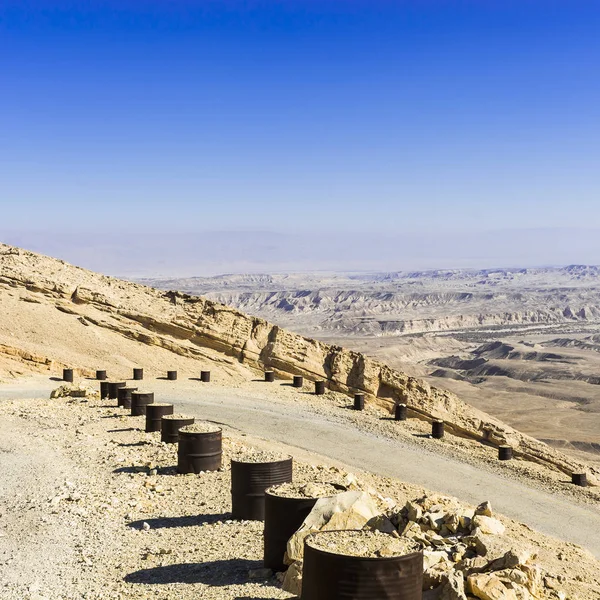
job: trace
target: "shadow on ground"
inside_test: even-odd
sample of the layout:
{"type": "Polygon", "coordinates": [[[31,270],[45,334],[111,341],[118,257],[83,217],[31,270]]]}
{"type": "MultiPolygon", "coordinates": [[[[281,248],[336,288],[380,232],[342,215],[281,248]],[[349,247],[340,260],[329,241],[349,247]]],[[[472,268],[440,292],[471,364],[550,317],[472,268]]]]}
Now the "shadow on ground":
{"type": "Polygon", "coordinates": [[[142,529],[144,522],[148,524],[152,530],[156,529],[197,526],[205,524],[211,524],[232,519],[232,513],[224,513],[207,514],[171,517],[161,517],[141,520],[130,522],[128,526],[135,529],[142,529]]]}
{"type": "MultiPolygon", "coordinates": [[[[124,579],[127,583],[144,584],[167,584],[182,583],[189,584],[200,583],[213,586],[222,586],[238,584],[244,584],[249,582],[248,574],[249,570],[262,568],[262,561],[254,561],[242,559],[231,559],[201,563],[177,564],[139,570],[127,575],[124,579]]],[[[266,585],[276,585],[272,582],[265,582],[266,585]]]]}

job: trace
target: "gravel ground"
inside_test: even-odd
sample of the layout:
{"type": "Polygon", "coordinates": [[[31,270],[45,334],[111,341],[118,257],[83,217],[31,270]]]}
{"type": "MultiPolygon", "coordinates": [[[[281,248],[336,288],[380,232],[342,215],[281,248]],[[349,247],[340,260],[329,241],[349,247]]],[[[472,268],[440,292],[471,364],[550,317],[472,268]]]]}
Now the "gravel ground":
{"type": "MultiPolygon", "coordinates": [[[[125,410],[114,407],[115,401],[75,399],[30,399],[24,394],[15,394],[14,399],[3,400],[3,418],[0,423],[0,452],[3,474],[0,490],[0,597],[4,600],[82,600],[134,599],[189,600],[200,598],[209,600],[291,598],[280,589],[278,578],[262,575],[262,522],[233,522],[230,511],[230,460],[253,447],[260,452],[288,455],[290,448],[263,440],[251,439],[229,429],[224,430],[222,470],[194,475],[178,475],[176,445],[161,444],[159,433],[144,434],[145,417],[130,417],[125,410]]],[[[539,548],[541,565],[564,580],[564,587],[573,599],[597,599],[599,564],[586,551],[531,531],[528,527],[506,519],[502,520],[515,539],[525,540],[539,548]]],[[[340,465],[324,465],[322,459],[294,449],[294,481],[301,483],[316,481],[342,482],[347,473],[340,465]]],[[[427,490],[395,480],[358,472],[358,476],[363,485],[403,506],[406,500],[422,496],[427,490]]]]}

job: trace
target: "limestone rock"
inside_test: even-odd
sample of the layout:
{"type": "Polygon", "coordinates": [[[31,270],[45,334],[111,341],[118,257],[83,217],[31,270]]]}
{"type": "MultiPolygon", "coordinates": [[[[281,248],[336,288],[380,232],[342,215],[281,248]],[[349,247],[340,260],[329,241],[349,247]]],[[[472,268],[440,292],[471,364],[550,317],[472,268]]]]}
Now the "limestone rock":
{"type": "Polygon", "coordinates": [[[477,515],[473,518],[472,527],[479,530],[482,534],[497,535],[503,535],[505,532],[505,526],[498,520],[492,517],[481,515],[477,515]]]}
{"type": "Polygon", "coordinates": [[[303,564],[302,561],[295,561],[287,570],[283,581],[282,588],[285,591],[300,597],[302,589],[302,568],[303,564]]]}
{"type": "Polygon", "coordinates": [[[373,498],[368,493],[357,491],[349,491],[327,498],[319,499],[299,529],[290,539],[287,546],[287,556],[289,561],[297,561],[303,557],[304,543],[305,537],[311,533],[324,530],[362,529],[369,521],[381,515],[373,498]]]}
{"type": "Polygon", "coordinates": [[[470,594],[481,600],[519,600],[514,591],[506,587],[496,575],[492,574],[477,574],[468,576],[467,585],[467,589],[470,594]]]}

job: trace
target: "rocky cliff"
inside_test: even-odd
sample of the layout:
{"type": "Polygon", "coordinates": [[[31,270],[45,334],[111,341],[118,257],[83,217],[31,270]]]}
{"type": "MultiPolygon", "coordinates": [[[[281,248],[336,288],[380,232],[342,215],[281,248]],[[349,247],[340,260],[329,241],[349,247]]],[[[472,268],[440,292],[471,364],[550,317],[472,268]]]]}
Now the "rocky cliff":
{"type": "MultiPolygon", "coordinates": [[[[29,292],[29,302],[53,302],[58,310],[68,313],[92,326],[109,328],[123,336],[151,345],[157,345],[181,355],[191,357],[205,357],[207,347],[257,369],[267,367],[275,369],[280,376],[302,375],[310,379],[326,378],[332,390],[350,393],[362,390],[369,399],[391,409],[397,401],[407,403],[412,415],[425,419],[442,418],[450,432],[489,444],[511,444],[515,449],[515,455],[569,473],[589,468],[469,406],[452,393],[435,388],[416,378],[410,377],[360,353],[300,336],[263,320],[210,300],[173,291],[164,292],[148,287],[96,274],[55,259],[0,244],[0,299],[3,290],[17,289],[29,292]]],[[[590,478],[595,484],[600,473],[590,473],[590,478]]]]}

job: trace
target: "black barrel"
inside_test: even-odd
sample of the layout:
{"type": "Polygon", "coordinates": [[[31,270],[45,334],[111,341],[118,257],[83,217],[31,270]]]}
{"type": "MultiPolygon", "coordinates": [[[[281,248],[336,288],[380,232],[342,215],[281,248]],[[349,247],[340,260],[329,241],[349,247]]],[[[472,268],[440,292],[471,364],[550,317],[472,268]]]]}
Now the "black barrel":
{"type": "Polygon", "coordinates": [[[264,567],[279,572],[284,571],[288,568],[283,561],[287,546],[287,542],[300,527],[316,503],[319,498],[285,498],[266,492],[265,497],[264,542],[264,567]]]}
{"type": "Polygon", "coordinates": [[[294,388],[302,388],[303,386],[303,377],[301,376],[294,376],[293,379],[293,384],[292,384],[294,388]]]}
{"type": "Polygon", "coordinates": [[[143,368],[133,368],[133,380],[143,380],[144,374],[144,372],[143,368]]]}
{"type": "Polygon", "coordinates": [[[114,382],[112,381],[108,383],[108,398],[111,399],[118,399],[118,389],[124,387],[126,387],[126,382],[114,382]]]}
{"type": "Polygon", "coordinates": [[[498,460],[503,461],[511,460],[513,457],[513,450],[511,446],[507,445],[501,445],[498,449],[498,460]]]}
{"type": "Polygon", "coordinates": [[[100,384],[100,395],[101,399],[105,399],[108,398],[109,390],[109,382],[107,381],[101,381],[100,384]]]}
{"type": "Polygon", "coordinates": [[[221,467],[222,461],[222,429],[215,432],[193,432],[179,431],[178,454],[178,462],[177,469],[179,473],[199,473],[203,471],[216,471],[221,467]]]}
{"type": "Polygon", "coordinates": [[[117,389],[117,405],[124,408],[129,409],[131,408],[131,403],[132,393],[138,389],[137,387],[124,386],[117,389]]]}
{"type": "Polygon", "coordinates": [[[145,432],[161,432],[161,420],[163,416],[173,414],[174,410],[173,404],[163,403],[153,403],[146,406],[146,425],[145,432]]]}
{"type": "Polygon", "coordinates": [[[587,486],[587,478],[586,473],[572,473],[572,483],[575,485],[584,487],[587,486]]]}
{"type": "Polygon", "coordinates": [[[205,382],[206,383],[210,382],[211,371],[201,371],[200,376],[200,378],[201,382],[205,382]]]}
{"type": "Polygon", "coordinates": [[[167,378],[168,380],[173,381],[177,380],[177,371],[167,371],[167,378]]]}
{"type": "Polygon", "coordinates": [[[407,418],[407,405],[405,404],[397,404],[395,407],[395,420],[398,421],[405,421],[407,418]]]}
{"type": "Polygon", "coordinates": [[[133,391],[131,395],[131,416],[141,416],[146,414],[146,409],[147,405],[154,403],[154,392],[149,392],[141,391],[133,391]]]}
{"type": "Polygon", "coordinates": [[[436,420],[432,421],[432,434],[431,434],[434,439],[439,439],[443,438],[444,434],[444,421],[442,420],[436,420]]]}
{"type": "Polygon", "coordinates": [[[63,369],[63,378],[62,376],[63,381],[72,383],[74,380],[74,374],[73,369],[63,369]]]}
{"type": "Polygon", "coordinates": [[[270,370],[268,370],[264,372],[264,381],[267,382],[274,382],[275,380],[275,375],[274,371],[270,370]]]}
{"type": "Polygon", "coordinates": [[[176,419],[161,419],[161,441],[167,443],[178,443],[179,439],[179,429],[185,426],[193,424],[196,418],[192,417],[183,417],[176,419]]]}
{"type": "Polygon", "coordinates": [[[233,518],[241,520],[253,520],[264,521],[265,515],[265,490],[273,486],[292,481],[293,460],[292,457],[272,462],[258,463],[243,462],[231,460],[231,476],[232,508],[233,518]]]}
{"type": "Polygon", "coordinates": [[[317,380],[319,381],[315,381],[315,394],[318,395],[324,395],[325,393],[325,381],[323,380],[317,380]]]}
{"type": "Polygon", "coordinates": [[[416,552],[401,557],[367,558],[335,554],[311,547],[308,542],[316,535],[330,535],[338,532],[326,532],[308,535],[305,541],[301,600],[422,600],[423,574],[423,552],[416,552]]]}
{"type": "Polygon", "coordinates": [[[365,398],[364,394],[360,393],[356,393],[354,397],[354,409],[360,411],[364,410],[365,404],[365,398]]]}
{"type": "Polygon", "coordinates": [[[106,380],[107,378],[107,371],[105,370],[97,370],[96,373],[96,380],[106,380]]]}

